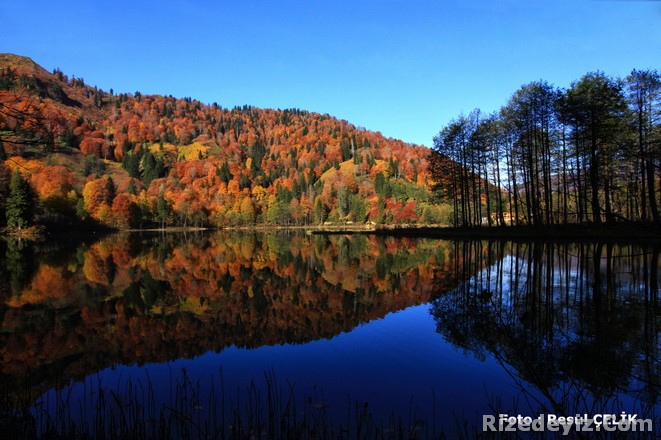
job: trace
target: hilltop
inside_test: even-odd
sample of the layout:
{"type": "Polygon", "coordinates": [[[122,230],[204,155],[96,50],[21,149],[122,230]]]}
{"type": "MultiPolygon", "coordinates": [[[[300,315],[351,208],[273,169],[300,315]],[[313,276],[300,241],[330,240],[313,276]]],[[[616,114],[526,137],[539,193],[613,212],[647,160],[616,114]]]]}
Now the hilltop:
{"type": "Polygon", "coordinates": [[[282,225],[356,222],[393,223],[438,222],[444,220],[446,206],[434,204],[427,148],[392,139],[327,115],[297,109],[275,110],[246,106],[227,109],[216,103],[208,105],[194,99],[101,90],[57,69],[50,73],[28,58],[0,53],[0,157],[3,161],[0,177],[0,207],[5,210],[9,193],[9,176],[15,169],[29,183],[39,202],[34,221],[51,226],[75,225],[83,221],[119,228],[166,226],[205,226],[218,227],[269,223],[282,225]]]}

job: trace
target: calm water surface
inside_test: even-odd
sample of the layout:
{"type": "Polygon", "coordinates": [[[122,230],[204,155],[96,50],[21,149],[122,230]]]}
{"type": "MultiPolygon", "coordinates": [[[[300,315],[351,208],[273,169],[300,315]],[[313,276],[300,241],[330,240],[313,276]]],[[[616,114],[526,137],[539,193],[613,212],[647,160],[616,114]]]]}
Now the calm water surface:
{"type": "Polygon", "coordinates": [[[481,430],[482,415],[502,412],[521,415],[636,412],[658,421],[661,414],[660,380],[661,310],[659,303],[659,244],[451,241],[354,235],[310,236],[302,234],[220,233],[197,235],[116,235],[88,242],[49,241],[35,246],[13,242],[0,244],[0,318],[0,366],[5,394],[29,401],[36,413],[58,414],[65,402],[72,408],[67,417],[77,423],[93,423],[106,398],[128,406],[135,399],[147,401],[146,420],[163,408],[186,408],[200,420],[265,409],[274,402],[290,402],[319,411],[339,426],[353,423],[358,407],[383,426],[396,414],[406,426],[424,426],[419,435],[457,430],[457,419],[481,430]]]}

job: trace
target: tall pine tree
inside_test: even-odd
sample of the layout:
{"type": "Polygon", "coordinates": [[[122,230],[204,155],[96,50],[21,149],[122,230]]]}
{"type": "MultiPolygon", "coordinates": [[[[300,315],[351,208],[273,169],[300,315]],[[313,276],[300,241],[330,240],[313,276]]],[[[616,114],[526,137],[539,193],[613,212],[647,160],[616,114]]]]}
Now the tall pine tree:
{"type": "Polygon", "coordinates": [[[170,212],[170,207],[167,201],[164,196],[163,192],[162,187],[157,200],[157,219],[159,222],[161,228],[165,228],[167,224],[170,212]]]}
{"type": "Polygon", "coordinates": [[[25,227],[31,222],[33,213],[34,197],[32,190],[29,184],[20,174],[18,170],[15,170],[10,181],[10,192],[7,200],[6,213],[7,227],[14,228],[20,230],[25,227]]]}

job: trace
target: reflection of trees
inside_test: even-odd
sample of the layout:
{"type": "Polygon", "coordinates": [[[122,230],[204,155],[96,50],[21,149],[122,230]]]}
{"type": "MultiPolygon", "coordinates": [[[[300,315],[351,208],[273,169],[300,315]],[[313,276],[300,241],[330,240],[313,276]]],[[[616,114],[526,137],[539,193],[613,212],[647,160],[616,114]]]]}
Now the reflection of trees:
{"type": "MultiPolygon", "coordinates": [[[[659,403],[661,368],[659,362],[659,294],[658,290],[659,250],[658,246],[617,245],[610,243],[538,243],[505,245],[500,242],[487,245],[491,251],[485,253],[488,265],[453,291],[433,301],[432,312],[437,322],[437,328],[449,341],[480,358],[490,353],[516,378],[522,379],[533,385],[544,398],[538,402],[550,410],[565,414],[606,408],[621,392],[642,403],[654,405],[659,403]]],[[[536,391],[527,397],[541,396],[536,391]]]]}
{"type": "MultiPolygon", "coordinates": [[[[1,368],[3,373],[19,379],[29,371],[44,375],[45,382],[54,371],[53,365],[67,377],[87,374],[116,363],[153,362],[191,356],[233,345],[248,347],[287,343],[300,343],[333,336],[391,312],[430,300],[438,285],[454,287],[457,283],[446,276],[455,252],[461,250],[439,241],[371,237],[362,235],[307,236],[298,234],[239,234],[233,232],[214,235],[114,236],[54,257],[39,252],[34,275],[24,276],[14,295],[0,306],[4,314],[0,339],[1,368]]],[[[7,265],[8,277],[23,274],[7,265]]]]}
{"type": "Polygon", "coordinates": [[[18,294],[29,279],[32,271],[32,250],[26,240],[8,240],[6,243],[6,256],[5,258],[8,282],[10,292],[15,295],[18,294]]]}

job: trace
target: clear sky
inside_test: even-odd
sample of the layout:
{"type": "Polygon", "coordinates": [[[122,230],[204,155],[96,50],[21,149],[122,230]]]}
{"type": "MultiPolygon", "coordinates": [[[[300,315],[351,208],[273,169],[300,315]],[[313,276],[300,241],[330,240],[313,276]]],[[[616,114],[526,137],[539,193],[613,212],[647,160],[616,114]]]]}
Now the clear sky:
{"type": "Polygon", "coordinates": [[[269,108],[298,108],[329,114],[404,141],[431,146],[433,136],[453,117],[478,107],[486,111],[497,110],[518,87],[540,78],[563,88],[589,71],[601,70],[612,76],[625,76],[634,68],[661,68],[661,1],[624,0],[456,0],[250,0],[240,1],[180,0],[166,1],[120,0],[106,1],[0,0],[0,51],[28,56],[49,70],[57,67],[105,90],[162,94],[193,98],[227,107],[246,104],[269,108]]]}

